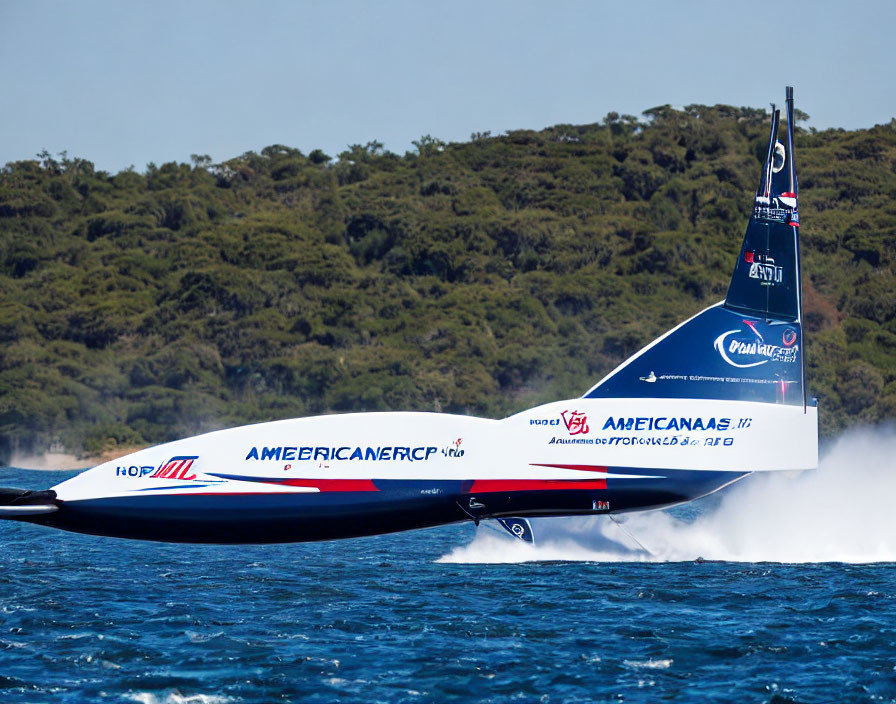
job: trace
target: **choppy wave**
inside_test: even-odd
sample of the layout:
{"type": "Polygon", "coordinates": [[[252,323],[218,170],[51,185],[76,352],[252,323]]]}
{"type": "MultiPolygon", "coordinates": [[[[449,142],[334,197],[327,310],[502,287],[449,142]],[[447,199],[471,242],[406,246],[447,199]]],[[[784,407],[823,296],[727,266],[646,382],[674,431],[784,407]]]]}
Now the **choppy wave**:
{"type": "Polygon", "coordinates": [[[141,692],[129,694],[129,699],[140,704],[226,704],[235,700],[223,696],[198,694],[194,695],[185,695],[175,690],[167,693],[161,696],[150,692],[141,692]]]}
{"type": "MultiPolygon", "coordinates": [[[[666,700],[727,702],[894,701],[893,625],[896,621],[896,572],[891,564],[745,564],[734,562],[648,562],[634,540],[612,523],[598,530],[586,523],[545,520],[535,526],[543,537],[534,559],[593,560],[602,552],[610,562],[547,562],[480,566],[436,562],[450,547],[468,542],[484,550],[471,523],[352,540],[299,544],[232,546],[151,543],[65,533],[26,523],[0,521],[0,702],[6,704],[113,702],[168,704],[387,702],[391,704],[622,701],[637,704],[666,700]]],[[[797,541],[820,529],[811,521],[798,531],[776,515],[784,506],[805,512],[825,495],[828,474],[846,505],[860,496],[863,505],[839,510],[843,517],[819,514],[818,523],[831,519],[829,549],[853,556],[892,553],[892,523],[884,508],[893,491],[885,458],[894,450],[893,440],[874,433],[864,442],[857,436],[829,451],[818,474],[787,482],[779,504],[764,483],[731,487],[704,505],[693,522],[684,513],[636,515],[624,526],[659,555],[747,556],[808,550],[797,541]],[[879,481],[879,492],[850,490],[850,482],[879,481]],[[883,546],[864,545],[873,527],[883,546]]],[[[10,486],[47,486],[71,476],[4,469],[1,483],[10,486]]],[[[527,547],[507,537],[494,536],[495,553],[511,554],[527,547]]]]}
{"type": "Polygon", "coordinates": [[[606,517],[543,519],[532,521],[538,544],[533,547],[481,527],[473,541],[442,556],[442,563],[504,563],[559,560],[612,562],[625,561],[688,561],[697,559],[747,562],[813,563],[818,562],[868,563],[896,561],[896,428],[854,430],[843,435],[823,452],[818,469],[793,475],[780,473],[753,475],[723,491],[720,501],[708,500],[708,507],[685,519],[665,510],[620,516],[620,525],[606,517]]]}

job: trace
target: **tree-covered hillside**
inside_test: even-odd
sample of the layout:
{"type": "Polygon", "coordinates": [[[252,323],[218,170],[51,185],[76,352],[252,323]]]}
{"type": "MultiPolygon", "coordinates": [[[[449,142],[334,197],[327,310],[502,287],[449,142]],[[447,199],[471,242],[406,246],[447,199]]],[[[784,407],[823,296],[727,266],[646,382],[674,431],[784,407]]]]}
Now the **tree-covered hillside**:
{"type": "MultiPolygon", "coordinates": [[[[767,139],[767,113],[757,109],[694,106],[676,111],[664,105],[637,118],[612,114],[599,124],[473,136],[468,143],[446,144],[426,136],[405,157],[382,151],[381,144],[354,145],[336,158],[277,145],[218,164],[194,155],[192,165],[171,163],[108,175],[82,159],[42,154],[35,161],[8,163],[0,175],[0,458],[57,444],[76,452],[155,442],[238,423],[329,412],[380,409],[433,410],[501,416],[544,401],[579,395],[626,356],[688,316],[723,298],[749,214],[767,139]]],[[[796,144],[800,186],[809,387],[820,398],[823,435],[857,423],[896,417],[896,122],[862,131],[798,131],[796,144]]]]}

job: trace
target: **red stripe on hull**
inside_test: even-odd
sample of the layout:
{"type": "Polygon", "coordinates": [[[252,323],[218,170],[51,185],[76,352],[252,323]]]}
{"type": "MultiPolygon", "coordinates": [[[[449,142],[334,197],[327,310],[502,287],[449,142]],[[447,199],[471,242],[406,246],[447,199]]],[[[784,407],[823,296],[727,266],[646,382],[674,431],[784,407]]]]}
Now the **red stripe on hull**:
{"type": "MultiPolygon", "coordinates": [[[[321,492],[374,492],[379,490],[371,479],[293,479],[240,477],[238,481],[249,481],[257,483],[278,486],[284,486],[303,487],[317,489],[321,492]]],[[[203,492],[203,494],[223,494],[240,493],[251,494],[271,492],[203,492]]],[[[272,492],[274,493],[294,493],[296,492],[272,492]]],[[[226,475],[214,475],[218,476],[228,476],[226,475]]]]}
{"type": "MultiPolygon", "coordinates": [[[[316,480],[291,479],[289,480],[275,480],[260,482],[280,486],[290,486],[316,488],[321,492],[363,492],[380,491],[371,480],[356,480],[348,479],[316,480]]],[[[198,495],[209,496],[260,495],[286,494],[299,495],[304,495],[303,492],[282,491],[256,492],[245,491],[247,492],[196,492],[180,495],[187,496],[194,496],[198,495]]]]}
{"type": "Polygon", "coordinates": [[[581,480],[566,480],[562,479],[552,480],[474,480],[469,493],[481,493],[515,491],[568,490],[588,490],[607,489],[606,479],[581,480]]]}
{"type": "Polygon", "coordinates": [[[322,492],[331,492],[335,491],[344,492],[354,492],[379,491],[372,480],[368,479],[289,479],[275,482],[279,485],[308,487],[318,489],[322,492]]]}
{"type": "Polygon", "coordinates": [[[243,492],[193,492],[188,494],[184,493],[174,494],[158,494],[154,496],[175,497],[208,496],[268,496],[275,495],[277,496],[290,494],[291,495],[304,495],[300,492],[280,491],[267,491],[253,492],[245,491],[243,492]]]}
{"type": "Polygon", "coordinates": [[[579,470],[583,471],[600,472],[606,473],[608,471],[608,467],[604,466],[576,464],[549,464],[531,463],[531,466],[565,469],[579,470]]]}

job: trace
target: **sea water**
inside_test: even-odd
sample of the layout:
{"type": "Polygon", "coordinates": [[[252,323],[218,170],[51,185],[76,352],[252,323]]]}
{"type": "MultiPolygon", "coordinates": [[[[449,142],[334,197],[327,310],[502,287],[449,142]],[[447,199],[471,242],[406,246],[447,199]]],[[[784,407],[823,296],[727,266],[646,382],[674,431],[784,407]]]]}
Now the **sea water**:
{"type": "MultiPolygon", "coordinates": [[[[894,702],[896,695],[896,435],[892,430],[850,432],[826,449],[819,470],[794,476],[752,476],[712,497],[678,509],[617,517],[534,520],[537,546],[529,546],[484,526],[463,525],[348,541],[272,546],[203,546],[137,542],[72,534],[15,522],[0,522],[0,702],[139,702],[145,704],[222,704],[232,702],[652,702],[660,700],[738,702],[894,702]]],[[[0,485],[46,488],[73,474],[0,469],[0,485]]]]}

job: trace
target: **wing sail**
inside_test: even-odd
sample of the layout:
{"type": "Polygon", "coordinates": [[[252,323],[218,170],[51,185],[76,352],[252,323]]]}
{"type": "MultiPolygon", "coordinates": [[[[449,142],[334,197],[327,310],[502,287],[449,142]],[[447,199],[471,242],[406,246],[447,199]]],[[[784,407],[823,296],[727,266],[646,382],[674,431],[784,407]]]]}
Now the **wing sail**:
{"type": "Polygon", "coordinates": [[[726,308],[765,319],[797,323],[801,321],[800,276],[798,241],[799,220],[797,184],[793,153],[793,88],[787,88],[787,128],[784,143],[778,140],[779,110],[773,110],[772,126],[766,161],[754,201],[754,207],[730,284],[725,303],[726,308]]]}
{"type": "Polygon", "coordinates": [[[793,154],[793,91],[788,86],[786,137],[780,142],[780,112],[773,109],[767,154],[754,200],[754,206],[725,300],[707,309],[661,337],[624,362],[587,392],[585,398],[665,398],[737,400],[807,406],[801,318],[799,230],[797,183],[793,154]]]}

